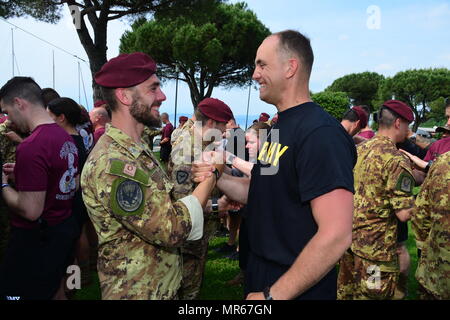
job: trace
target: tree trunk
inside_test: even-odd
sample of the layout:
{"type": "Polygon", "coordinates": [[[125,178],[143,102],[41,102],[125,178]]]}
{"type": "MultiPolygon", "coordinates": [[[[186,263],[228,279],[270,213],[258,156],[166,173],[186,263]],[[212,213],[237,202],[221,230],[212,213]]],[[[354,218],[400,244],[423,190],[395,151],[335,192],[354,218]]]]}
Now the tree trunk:
{"type": "Polygon", "coordinates": [[[107,25],[108,21],[107,12],[109,7],[103,9],[98,19],[94,11],[88,14],[87,15],[94,32],[94,42],[90,34],[84,20],[84,16],[80,19],[81,24],[79,29],[76,30],[81,43],[88,57],[90,69],[92,77],[93,101],[99,100],[103,99],[100,88],[95,82],[94,77],[95,75],[107,61],[107,54],[106,56],[107,48],[106,44],[107,42],[107,25]]]}

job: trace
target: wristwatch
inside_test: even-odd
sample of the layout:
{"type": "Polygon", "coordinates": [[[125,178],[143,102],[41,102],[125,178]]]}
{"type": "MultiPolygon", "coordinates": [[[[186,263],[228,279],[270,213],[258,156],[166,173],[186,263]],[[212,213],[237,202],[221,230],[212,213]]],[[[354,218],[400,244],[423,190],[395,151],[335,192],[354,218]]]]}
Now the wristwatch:
{"type": "Polygon", "coordinates": [[[211,207],[212,208],[211,211],[213,214],[218,214],[219,212],[218,198],[212,198],[211,201],[212,204],[211,207]]]}
{"type": "Polygon", "coordinates": [[[267,286],[263,291],[264,296],[265,300],[273,300],[273,298],[270,293],[270,286],[267,286]]]}
{"type": "Polygon", "coordinates": [[[425,168],[425,172],[428,172],[431,166],[433,165],[434,161],[432,160],[430,160],[427,164],[425,168]]]}
{"type": "Polygon", "coordinates": [[[1,190],[2,189],[6,187],[11,186],[7,183],[3,183],[1,186],[1,190]]]}
{"type": "Polygon", "coordinates": [[[218,181],[220,177],[220,173],[218,169],[216,167],[215,170],[213,172],[216,177],[216,183],[218,181]]]}

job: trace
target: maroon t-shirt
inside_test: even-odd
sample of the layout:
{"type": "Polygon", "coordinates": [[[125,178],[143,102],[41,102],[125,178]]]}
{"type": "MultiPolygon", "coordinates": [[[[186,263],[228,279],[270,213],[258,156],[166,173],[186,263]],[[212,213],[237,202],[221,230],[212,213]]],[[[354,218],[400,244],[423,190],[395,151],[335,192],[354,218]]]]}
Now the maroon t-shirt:
{"type": "Polygon", "coordinates": [[[94,135],[94,145],[96,144],[99,139],[105,132],[105,129],[106,128],[102,127],[95,130],[94,135]]]}
{"type": "MultiPolygon", "coordinates": [[[[76,184],[75,177],[79,174],[78,169],[78,151],[72,137],[63,129],[54,123],[40,125],[17,147],[16,156],[16,163],[14,171],[16,187],[17,191],[31,192],[40,191],[46,191],[44,208],[41,218],[45,219],[49,226],[56,225],[69,217],[72,213],[72,203],[76,189],[76,184]]],[[[38,223],[27,220],[16,214],[12,214],[11,219],[11,224],[16,227],[23,228],[35,228],[38,223]]]]}
{"type": "Polygon", "coordinates": [[[368,131],[363,131],[358,134],[358,136],[360,136],[364,138],[369,139],[373,138],[375,135],[375,133],[371,130],[366,130],[368,131]]]}
{"type": "Polygon", "coordinates": [[[424,161],[426,161],[435,160],[437,156],[438,156],[447,152],[450,151],[450,137],[447,137],[435,142],[434,142],[428,150],[428,151],[424,159],[424,161]]]}
{"type": "Polygon", "coordinates": [[[171,135],[174,130],[173,125],[171,123],[167,123],[169,124],[166,124],[162,131],[162,137],[161,141],[162,140],[166,138],[170,138],[169,139],[170,142],[171,135]]]}

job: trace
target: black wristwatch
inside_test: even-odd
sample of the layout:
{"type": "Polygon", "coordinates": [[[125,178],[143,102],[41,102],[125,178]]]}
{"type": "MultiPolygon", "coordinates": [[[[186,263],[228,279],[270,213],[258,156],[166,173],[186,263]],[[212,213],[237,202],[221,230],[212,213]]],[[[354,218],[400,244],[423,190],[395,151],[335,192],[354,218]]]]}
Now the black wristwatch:
{"type": "Polygon", "coordinates": [[[267,286],[263,291],[264,296],[265,300],[273,300],[273,298],[270,293],[270,286],[267,286]]]}
{"type": "Polygon", "coordinates": [[[212,205],[211,203],[211,212],[214,214],[218,214],[219,212],[218,198],[212,198],[211,201],[212,205]]]}
{"type": "Polygon", "coordinates": [[[433,165],[434,161],[432,160],[430,160],[427,164],[425,168],[425,172],[428,172],[431,166],[433,165]]]}
{"type": "Polygon", "coordinates": [[[216,183],[218,181],[220,177],[220,173],[218,169],[216,167],[215,170],[212,172],[215,174],[216,178],[216,183]]]}

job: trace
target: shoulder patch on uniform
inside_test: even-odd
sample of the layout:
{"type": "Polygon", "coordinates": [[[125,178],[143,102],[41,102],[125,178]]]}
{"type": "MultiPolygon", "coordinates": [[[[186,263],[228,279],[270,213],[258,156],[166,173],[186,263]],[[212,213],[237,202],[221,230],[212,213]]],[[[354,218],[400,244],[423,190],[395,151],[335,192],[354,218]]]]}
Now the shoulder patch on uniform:
{"type": "Polygon", "coordinates": [[[149,178],[153,170],[147,173],[147,172],[139,168],[135,165],[121,160],[110,160],[109,166],[106,169],[106,173],[115,175],[132,180],[138,182],[147,186],[149,185],[149,178]]]}
{"type": "Polygon", "coordinates": [[[139,215],[143,213],[144,209],[144,193],[143,186],[139,183],[135,181],[129,179],[121,178],[117,178],[113,183],[111,191],[111,201],[110,205],[114,213],[124,216],[130,216],[139,215]]]}
{"type": "Polygon", "coordinates": [[[401,173],[397,182],[397,184],[396,189],[407,193],[412,193],[413,188],[415,184],[415,181],[413,177],[408,173],[402,172],[404,173],[401,173]]]}
{"type": "Polygon", "coordinates": [[[176,179],[178,184],[182,184],[186,182],[189,176],[188,172],[181,170],[180,170],[176,172],[176,179]]]}

